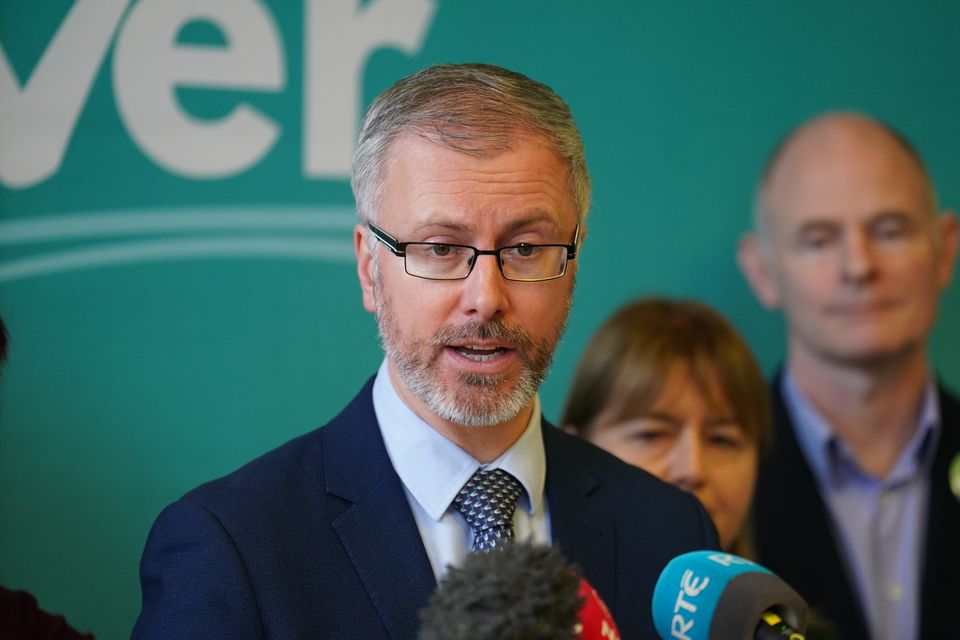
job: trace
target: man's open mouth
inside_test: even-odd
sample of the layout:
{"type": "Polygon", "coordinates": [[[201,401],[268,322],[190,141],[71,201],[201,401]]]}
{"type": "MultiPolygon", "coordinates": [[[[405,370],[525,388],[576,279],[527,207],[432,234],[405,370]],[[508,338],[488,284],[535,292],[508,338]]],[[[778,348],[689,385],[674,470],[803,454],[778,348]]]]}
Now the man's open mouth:
{"type": "Polygon", "coordinates": [[[460,355],[470,360],[477,362],[489,362],[506,353],[512,350],[505,347],[492,346],[488,347],[459,345],[451,347],[460,355]]]}

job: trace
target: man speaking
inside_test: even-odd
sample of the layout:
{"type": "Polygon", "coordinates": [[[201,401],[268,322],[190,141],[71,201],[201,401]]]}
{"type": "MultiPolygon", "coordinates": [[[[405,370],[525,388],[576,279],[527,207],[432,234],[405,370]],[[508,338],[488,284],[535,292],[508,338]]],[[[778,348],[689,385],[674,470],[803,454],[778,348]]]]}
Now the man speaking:
{"type": "Polygon", "coordinates": [[[549,88],[522,75],[486,64],[434,66],[398,82],[375,100],[363,120],[351,178],[360,219],[354,234],[363,305],[376,316],[386,357],[379,370],[340,415],[322,427],[181,498],[160,515],[148,539],[141,566],[143,603],[134,638],[414,638],[421,609],[449,565],[459,565],[470,552],[493,549],[513,538],[560,547],[610,606],[625,638],[654,637],[649,605],[658,573],[673,555],[718,544],[713,526],[697,500],[544,423],[537,394],[567,319],[589,203],[589,179],[579,133],[564,102],[549,88]]]}

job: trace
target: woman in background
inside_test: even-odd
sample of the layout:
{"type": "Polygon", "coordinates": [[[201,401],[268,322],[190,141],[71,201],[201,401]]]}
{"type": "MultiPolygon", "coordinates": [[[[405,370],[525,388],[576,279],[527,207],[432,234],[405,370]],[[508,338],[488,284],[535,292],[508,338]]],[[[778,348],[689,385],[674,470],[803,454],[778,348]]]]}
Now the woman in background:
{"type": "Polygon", "coordinates": [[[620,458],[698,496],[717,527],[722,547],[731,553],[750,556],[745,525],[754,488],[759,455],[770,439],[770,414],[768,390],[762,374],[743,339],[723,317],[705,305],[692,301],[651,298],[631,303],[617,311],[595,334],[579,362],[560,422],[566,430],[583,437],[620,458]]]}

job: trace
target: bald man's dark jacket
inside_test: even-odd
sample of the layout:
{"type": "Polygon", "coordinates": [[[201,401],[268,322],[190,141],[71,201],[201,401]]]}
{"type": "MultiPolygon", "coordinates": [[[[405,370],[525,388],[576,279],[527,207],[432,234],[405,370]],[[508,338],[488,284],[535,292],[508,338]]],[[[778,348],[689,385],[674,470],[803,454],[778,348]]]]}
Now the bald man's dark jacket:
{"type": "MultiPolygon", "coordinates": [[[[821,638],[869,639],[868,629],[852,580],[841,557],[842,547],[833,531],[828,509],[819,493],[817,483],[795,436],[793,422],[781,393],[781,381],[778,375],[772,386],[774,417],[774,442],[772,451],[761,464],[754,504],[754,523],[757,560],[786,580],[807,600],[820,624],[807,635],[810,640],[821,638]]],[[[948,475],[951,462],[960,452],[960,401],[941,387],[939,393],[941,424],[939,439],[930,470],[930,491],[919,607],[921,640],[960,638],[957,607],[960,603],[960,502],[951,492],[948,475]]]]}
{"type": "MultiPolygon", "coordinates": [[[[419,625],[418,614],[437,585],[401,480],[390,463],[373,408],[371,379],[347,408],[326,426],[294,440],[227,476],[197,488],[167,508],[158,518],[148,538],[141,564],[142,610],[133,632],[133,639],[363,639],[414,639],[419,625]]],[[[651,618],[652,591],[661,570],[673,556],[696,549],[717,547],[716,531],[698,500],[588,444],[544,423],[542,429],[547,465],[546,489],[553,540],[570,560],[578,564],[612,610],[625,640],[656,638],[651,618]]]]}

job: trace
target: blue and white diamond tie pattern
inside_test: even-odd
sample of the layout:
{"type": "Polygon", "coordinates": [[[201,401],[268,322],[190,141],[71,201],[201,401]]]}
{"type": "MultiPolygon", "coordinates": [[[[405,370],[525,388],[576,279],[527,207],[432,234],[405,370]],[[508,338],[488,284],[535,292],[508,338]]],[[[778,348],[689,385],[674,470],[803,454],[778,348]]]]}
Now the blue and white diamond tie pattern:
{"type": "Polygon", "coordinates": [[[478,470],[463,487],[453,501],[453,507],[463,514],[474,533],[472,552],[490,551],[514,540],[513,517],[517,501],[523,490],[518,480],[507,472],[500,469],[478,470]]]}

